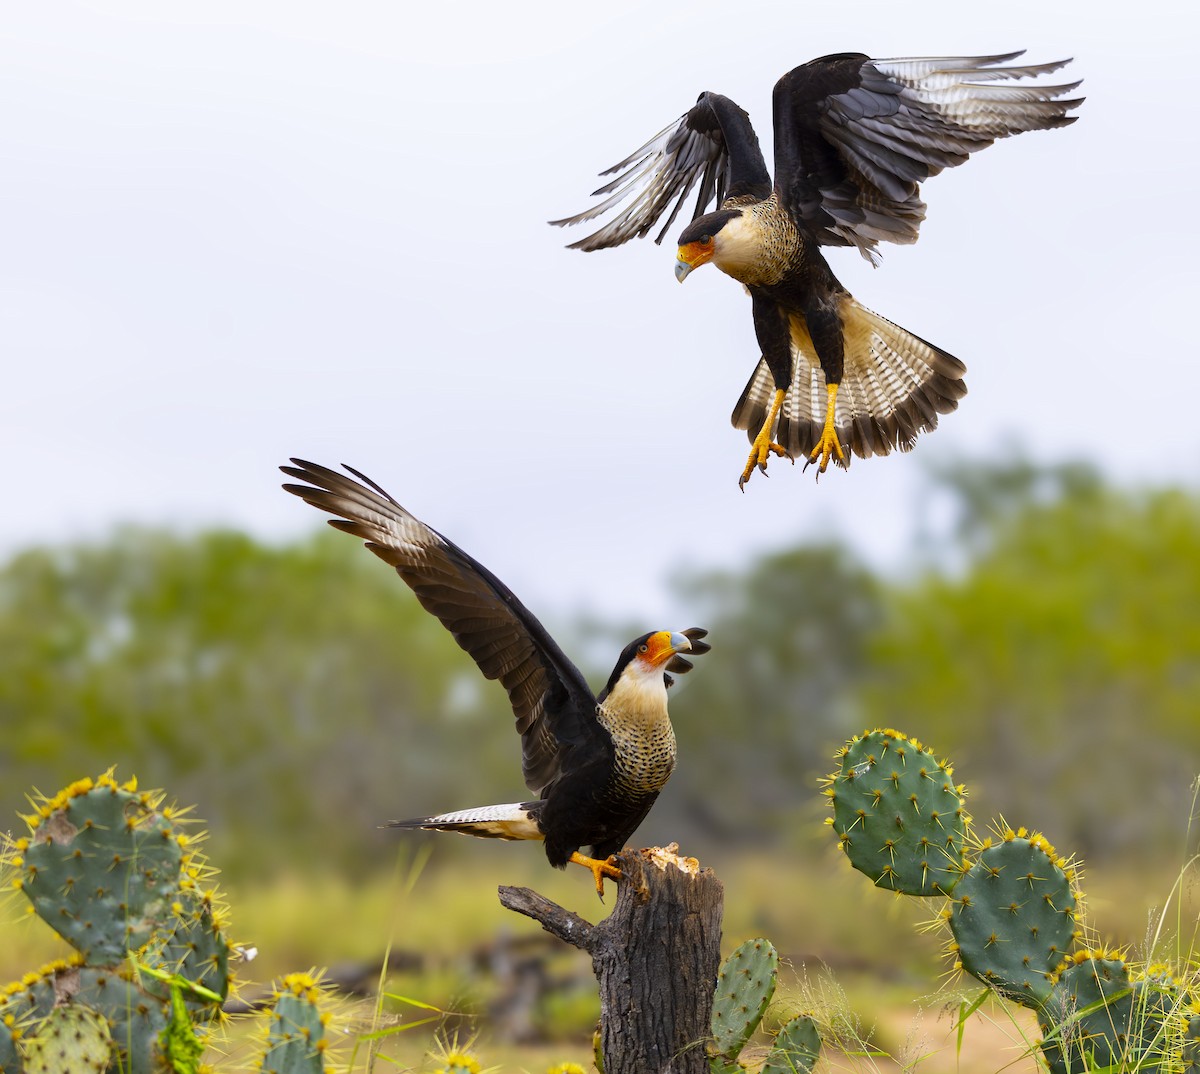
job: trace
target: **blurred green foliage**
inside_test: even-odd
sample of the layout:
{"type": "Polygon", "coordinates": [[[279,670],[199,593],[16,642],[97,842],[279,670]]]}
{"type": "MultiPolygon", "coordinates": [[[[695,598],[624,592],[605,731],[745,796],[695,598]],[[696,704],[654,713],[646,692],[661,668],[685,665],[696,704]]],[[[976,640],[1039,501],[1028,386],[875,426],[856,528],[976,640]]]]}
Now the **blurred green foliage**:
{"type": "MultiPolygon", "coordinates": [[[[674,707],[681,766],[637,838],[650,843],[679,839],[691,854],[754,842],[794,845],[822,814],[814,784],[844,740],[868,725],[900,726],[967,765],[988,813],[1033,826],[1090,857],[1139,849],[1179,848],[1200,760],[1200,496],[1183,490],[1120,491],[1079,466],[1042,469],[1021,462],[1003,467],[965,466],[933,476],[921,506],[930,521],[906,574],[883,577],[837,545],[786,549],[747,564],[745,570],[685,577],[676,584],[715,644],[713,654],[679,685],[674,707]]],[[[268,871],[307,853],[351,871],[391,857],[396,835],[376,829],[386,819],[521,797],[517,744],[507,703],[389,570],[345,536],[326,531],[280,548],[229,531],[179,535],[123,529],[101,543],[26,550],[0,568],[0,719],[8,732],[0,756],[1,808],[18,809],[28,788],[51,789],[110,764],[197,807],[215,835],[226,874],[268,871]]],[[[569,653],[588,651],[583,627],[547,623],[569,653]]],[[[611,665],[584,668],[597,687],[611,665]]],[[[468,845],[442,836],[445,851],[468,845]]]]}
{"type": "Polygon", "coordinates": [[[1087,859],[1140,850],[1179,849],[1192,801],[1189,785],[1200,770],[1200,497],[1180,489],[1119,493],[1077,466],[1041,472],[1021,466],[1000,471],[960,470],[944,475],[944,488],[959,495],[967,557],[956,569],[932,568],[912,582],[888,588],[888,617],[871,641],[871,678],[862,691],[868,723],[888,723],[932,742],[970,772],[989,813],[1004,812],[1010,823],[1040,828],[1087,859]]]}
{"type": "Polygon", "coordinates": [[[15,557],[0,573],[0,720],[9,730],[0,761],[7,802],[15,810],[28,787],[55,788],[88,771],[114,764],[147,786],[165,786],[180,801],[193,802],[221,841],[221,859],[233,873],[249,858],[267,868],[319,847],[323,858],[348,867],[394,841],[375,829],[398,810],[420,810],[427,801],[453,798],[438,790],[442,781],[466,779],[477,767],[512,774],[511,712],[498,719],[504,695],[486,713],[479,701],[487,685],[441,627],[412,600],[397,579],[355,542],[330,532],[284,547],[267,547],[239,533],[218,532],[186,537],[124,529],[102,544],[31,550],[15,557]],[[504,764],[487,754],[504,739],[504,764]],[[471,742],[472,764],[458,756],[463,742],[471,742]]]}

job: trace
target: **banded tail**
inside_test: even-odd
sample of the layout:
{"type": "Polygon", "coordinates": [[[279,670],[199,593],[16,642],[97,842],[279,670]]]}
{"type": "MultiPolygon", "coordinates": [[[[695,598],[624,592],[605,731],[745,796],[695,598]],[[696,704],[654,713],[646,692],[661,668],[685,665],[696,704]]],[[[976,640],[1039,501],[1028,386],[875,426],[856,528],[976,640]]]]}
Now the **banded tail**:
{"type": "MultiPolygon", "coordinates": [[[[836,432],[850,462],[851,455],[867,458],[911,449],[919,434],[937,428],[938,416],[953,411],[967,390],[963,377],[967,368],[957,358],[871,311],[846,294],[840,306],[844,343],[844,370],[836,401],[836,432]]],[[[774,439],[794,459],[808,457],[822,437],[827,401],[824,375],[803,318],[792,317],[792,379],[778,419],[774,439]]],[[[765,359],[761,359],[732,413],[733,427],[746,430],[751,442],[764,424],[776,387],[765,359]]]]}
{"type": "Polygon", "coordinates": [[[479,837],[512,840],[543,840],[544,836],[537,824],[536,817],[542,805],[541,801],[495,805],[457,811],[421,818],[388,822],[384,827],[410,829],[421,829],[456,832],[479,837]]]}

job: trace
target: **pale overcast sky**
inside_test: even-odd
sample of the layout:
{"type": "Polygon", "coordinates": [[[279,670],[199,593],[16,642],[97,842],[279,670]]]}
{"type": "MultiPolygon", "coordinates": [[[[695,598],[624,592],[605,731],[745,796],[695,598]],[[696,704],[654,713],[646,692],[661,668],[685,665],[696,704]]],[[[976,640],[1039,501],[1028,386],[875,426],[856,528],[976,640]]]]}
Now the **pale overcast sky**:
{"type": "Polygon", "coordinates": [[[1200,365],[1188,313],[1198,302],[1193,36],[1164,3],[738,2],[607,4],[146,2],[0,4],[0,342],[6,374],[0,400],[0,442],[9,461],[0,550],[107,534],[115,523],[237,526],[276,540],[314,528],[317,514],[277,488],[287,455],[355,465],[497,572],[534,608],[549,615],[579,607],[677,627],[662,581],[675,567],[736,566],[757,551],[841,533],[878,563],[895,562],[918,523],[921,466],[1015,445],[1046,462],[1085,457],[1118,482],[1194,481],[1200,459],[1200,365]],[[874,56],[977,54],[1024,48],[1031,62],[1075,56],[1063,78],[1085,78],[1078,124],[1001,142],[923,187],[930,211],[917,246],[886,248],[878,271],[847,250],[830,251],[833,268],[863,303],[964,359],[971,393],[911,455],[865,460],[819,481],[780,461],[737,491],[748,443],[728,417],[757,357],[746,295],[711,267],[676,283],[671,241],[585,255],[563,247],[575,237],[544,222],[585,208],[598,173],[684,112],[703,89],[725,93],[749,110],[769,155],[771,85],[786,69],[826,52],[864,51],[874,56]]]}

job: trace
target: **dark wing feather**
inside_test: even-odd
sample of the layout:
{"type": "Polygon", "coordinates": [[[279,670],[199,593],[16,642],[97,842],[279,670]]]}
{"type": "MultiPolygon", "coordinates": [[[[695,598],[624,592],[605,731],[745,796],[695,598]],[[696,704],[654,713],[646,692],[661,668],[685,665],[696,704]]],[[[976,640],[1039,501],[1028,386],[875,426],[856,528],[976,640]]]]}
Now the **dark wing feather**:
{"type": "Polygon", "coordinates": [[[576,215],[550,222],[556,226],[573,225],[594,219],[619,206],[619,214],[595,232],[569,247],[589,251],[613,247],[649,233],[664,214],[668,214],[654,241],[660,244],[697,182],[700,186],[691,219],[698,217],[714,202],[721,205],[726,198],[749,194],[763,199],[769,195],[772,183],[748,114],[725,96],[705,92],[690,111],[602,175],[620,172],[612,181],[595,191],[593,196],[608,195],[604,201],[576,215]]]}
{"type": "Polygon", "coordinates": [[[970,154],[1012,134],[1067,125],[1077,117],[1067,115],[1082,99],[1062,99],[1080,84],[1040,85],[1021,82],[1056,70],[1070,61],[1003,67],[1021,52],[993,56],[892,59],[871,59],[861,54],[830,55],[798,67],[779,80],[774,91],[775,185],[785,206],[824,245],[855,245],[868,259],[879,241],[914,243],[927,208],[919,195],[919,183],[944,169],[963,163],[970,154]]]}
{"type": "Polygon", "coordinates": [[[346,466],[362,483],[330,469],[299,459],[290,460],[296,465],[280,467],[285,474],[308,483],[304,485],[284,484],[284,489],[336,517],[329,524],[363,539],[368,549],[395,568],[426,610],[438,618],[489,679],[498,679],[507,691],[523,742],[523,770],[527,786],[537,795],[558,775],[567,748],[606,736],[595,717],[596,700],[583,677],[536,618],[499,579],[468,554],[408,512],[369,478],[346,466]]]}

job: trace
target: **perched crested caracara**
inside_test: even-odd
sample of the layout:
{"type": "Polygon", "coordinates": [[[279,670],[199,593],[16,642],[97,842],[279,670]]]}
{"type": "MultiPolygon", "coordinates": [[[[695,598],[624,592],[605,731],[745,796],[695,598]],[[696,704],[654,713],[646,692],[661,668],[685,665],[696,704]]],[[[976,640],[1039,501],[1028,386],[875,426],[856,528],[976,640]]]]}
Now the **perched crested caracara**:
{"type": "Polygon", "coordinates": [[[569,861],[589,867],[602,894],[603,876],[620,876],[611,861],[644,819],[675,766],[676,744],[666,702],[672,674],[684,674],[693,666],[681,653],[701,655],[709,651],[705,629],[650,632],[627,644],[603,689],[597,696],[537,619],[497,577],[461,549],[413,516],[370,479],[346,466],[360,481],[313,463],[295,459],[281,471],[308,484],[284,484],[284,489],[335,517],[329,524],[359,537],[410,586],[425,609],[437,617],[488,678],[499,679],[507,691],[522,739],[523,775],[535,800],[476,808],[392,823],[394,827],[455,831],[483,837],[543,840],[549,863],[562,869],[569,861]],[[592,856],[578,853],[586,845],[592,856]]]}
{"type": "Polygon", "coordinates": [[[743,487],[756,466],[765,473],[768,456],[806,457],[824,472],[831,458],[847,467],[851,458],[907,449],[966,393],[961,361],[861,306],[836,279],[818,248],[823,245],[854,246],[874,264],[877,242],[913,243],[925,214],[918,184],[1003,136],[1069,124],[1081,99],[1061,99],[1080,83],[1046,86],[1022,81],[1056,70],[1068,62],[1001,67],[1022,53],[981,57],[871,59],[862,54],[827,55],[794,69],[778,81],[773,93],[774,175],[773,183],[747,113],[728,98],[705,91],[691,110],[605,174],[622,173],[595,193],[608,198],[581,214],[552,222],[561,226],[591,220],[620,205],[617,217],[572,247],[590,252],[644,236],[668,213],[655,242],[661,242],[695,183],[701,183],[693,220],[680,236],[675,271],[679,280],[709,261],[748,288],[761,360],[732,413],[734,427],[748,431],[753,447],[739,483],[743,487]],[[718,211],[703,214],[715,198],[718,211]]]}

